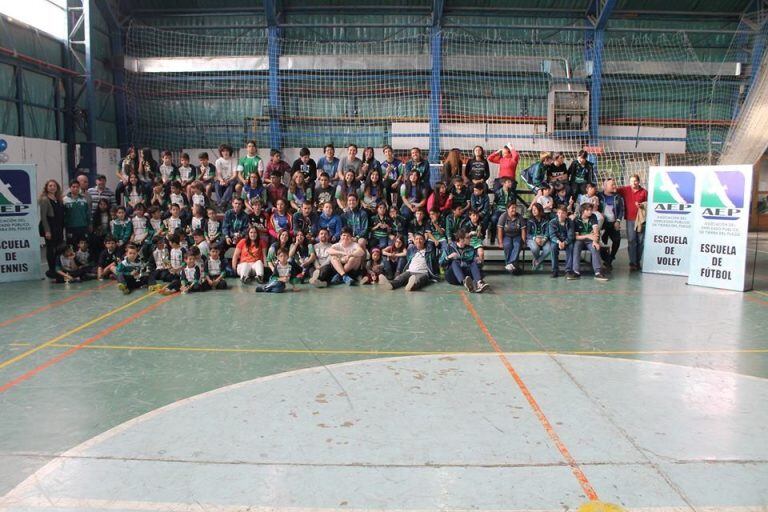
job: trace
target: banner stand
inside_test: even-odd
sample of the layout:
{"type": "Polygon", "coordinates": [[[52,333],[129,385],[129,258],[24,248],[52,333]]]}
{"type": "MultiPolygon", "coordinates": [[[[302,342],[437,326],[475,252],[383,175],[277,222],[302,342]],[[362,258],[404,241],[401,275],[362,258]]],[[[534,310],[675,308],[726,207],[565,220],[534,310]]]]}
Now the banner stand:
{"type": "Polygon", "coordinates": [[[721,166],[703,167],[697,181],[696,198],[693,210],[693,241],[688,284],[738,291],[747,291],[752,289],[752,274],[747,272],[748,255],[749,223],[753,170],[750,165],[721,166]]]}
{"type": "Polygon", "coordinates": [[[6,282],[41,279],[41,257],[39,227],[39,214],[37,200],[36,165],[25,165],[1,164],[0,169],[0,283],[6,282]]]}

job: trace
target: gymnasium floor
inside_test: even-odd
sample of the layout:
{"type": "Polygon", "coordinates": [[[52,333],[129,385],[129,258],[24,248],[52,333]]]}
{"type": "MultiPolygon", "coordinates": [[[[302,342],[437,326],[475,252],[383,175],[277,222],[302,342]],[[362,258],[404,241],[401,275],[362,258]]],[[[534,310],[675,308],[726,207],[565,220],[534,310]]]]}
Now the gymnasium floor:
{"type": "Polygon", "coordinates": [[[760,241],[756,291],[744,294],[685,286],[685,278],[627,274],[624,249],[611,282],[551,280],[548,276],[489,276],[494,292],[474,296],[442,283],[419,293],[384,292],[374,287],[315,289],[276,296],[255,294],[233,281],[233,291],[165,297],[140,292],[123,297],[112,282],[65,286],[45,282],[2,284],[0,299],[0,510],[237,511],[329,512],[339,510],[572,510],[590,499],[611,502],[633,510],[768,510],[768,243],[760,241]]]}

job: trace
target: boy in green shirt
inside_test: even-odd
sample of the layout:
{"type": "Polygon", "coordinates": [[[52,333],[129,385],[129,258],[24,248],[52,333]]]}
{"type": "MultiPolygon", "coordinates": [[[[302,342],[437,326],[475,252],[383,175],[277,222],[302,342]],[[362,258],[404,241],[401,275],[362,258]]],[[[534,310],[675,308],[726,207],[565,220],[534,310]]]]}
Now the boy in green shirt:
{"type": "Polygon", "coordinates": [[[79,240],[85,238],[89,231],[91,216],[91,206],[86,196],[82,193],[80,185],[75,179],[70,184],[70,191],[63,197],[64,215],[64,225],[66,230],[67,244],[76,245],[79,240]]]}

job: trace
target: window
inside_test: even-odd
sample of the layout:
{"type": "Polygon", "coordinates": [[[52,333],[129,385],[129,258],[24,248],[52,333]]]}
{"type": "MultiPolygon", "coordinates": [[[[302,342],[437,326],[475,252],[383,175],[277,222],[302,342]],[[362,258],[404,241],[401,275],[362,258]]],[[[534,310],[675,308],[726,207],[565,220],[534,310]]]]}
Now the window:
{"type": "Polygon", "coordinates": [[[0,1],[0,14],[5,15],[13,20],[37,29],[61,40],[67,40],[66,0],[30,0],[14,1],[0,1]]]}

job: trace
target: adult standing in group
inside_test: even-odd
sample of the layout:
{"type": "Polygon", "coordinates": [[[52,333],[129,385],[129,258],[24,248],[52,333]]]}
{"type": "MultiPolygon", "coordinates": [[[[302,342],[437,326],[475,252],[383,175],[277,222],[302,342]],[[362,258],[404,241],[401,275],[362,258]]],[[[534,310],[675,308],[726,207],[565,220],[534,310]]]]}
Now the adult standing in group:
{"type": "Polygon", "coordinates": [[[644,223],[638,231],[637,226],[637,218],[640,208],[648,201],[647,190],[640,185],[640,176],[636,174],[630,177],[629,186],[623,186],[618,188],[618,193],[623,197],[626,217],[626,225],[630,270],[635,271],[640,270],[641,266],[644,244],[644,223]]]}
{"type": "Polygon", "coordinates": [[[356,179],[360,176],[363,163],[361,159],[357,157],[358,147],[354,144],[350,144],[347,149],[347,154],[341,158],[337,169],[336,180],[340,183],[344,181],[346,173],[349,171],[353,172],[356,179]]]}
{"type": "Polygon", "coordinates": [[[462,169],[463,167],[460,148],[452,148],[447,154],[442,164],[442,169],[441,173],[442,181],[449,187],[453,180],[457,176],[462,177],[462,169]]]}
{"type": "Polygon", "coordinates": [[[99,174],[96,178],[96,185],[88,189],[88,193],[91,201],[91,213],[95,212],[98,202],[102,199],[106,199],[112,209],[116,205],[115,198],[115,193],[110,188],[106,186],[107,180],[105,175],[99,174]]]}
{"type": "Polygon", "coordinates": [[[64,220],[65,212],[63,203],[62,190],[60,184],[55,180],[50,179],[46,182],[40,195],[39,202],[41,229],[42,235],[45,239],[46,257],[48,268],[45,275],[50,278],[55,278],[56,256],[58,251],[64,244],[64,220]]]}
{"type": "Polygon", "coordinates": [[[464,169],[463,177],[470,187],[475,184],[482,184],[487,190],[487,181],[490,177],[490,168],[486,157],[484,148],[478,145],[473,148],[472,156],[466,163],[464,169]]]}
{"type": "Polygon", "coordinates": [[[80,191],[82,195],[86,198],[90,207],[93,208],[94,204],[91,196],[89,192],[90,188],[88,174],[81,173],[76,176],[76,179],[80,187],[80,191]]]}
{"type": "Polygon", "coordinates": [[[519,161],[519,154],[514,148],[510,142],[499,150],[489,155],[488,160],[490,162],[499,165],[499,170],[497,178],[494,181],[493,189],[494,193],[500,189],[504,178],[509,178],[512,182],[512,189],[515,190],[517,186],[516,171],[519,161]]]}

